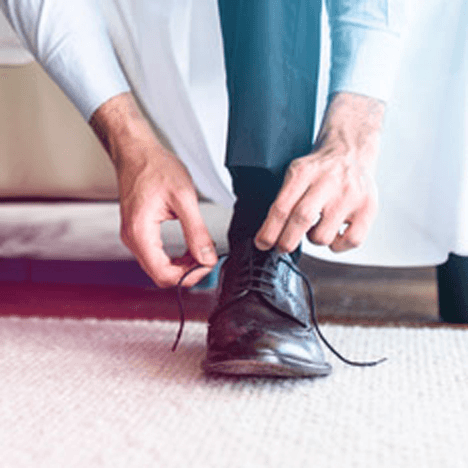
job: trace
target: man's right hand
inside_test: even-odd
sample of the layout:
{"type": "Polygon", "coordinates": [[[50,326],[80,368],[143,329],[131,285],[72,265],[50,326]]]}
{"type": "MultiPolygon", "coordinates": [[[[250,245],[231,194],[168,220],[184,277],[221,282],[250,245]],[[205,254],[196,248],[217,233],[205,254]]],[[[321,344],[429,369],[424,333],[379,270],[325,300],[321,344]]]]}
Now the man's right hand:
{"type": "Polygon", "coordinates": [[[146,120],[142,116],[131,93],[124,93],[113,98],[102,105],[92,116],[90,124],[104,145],[116,167],[119,186],[121,217],[121,237],[126,246],[132,251],[141,266],[159,287],[168,287],[176,285],[183,275],[196,264],[206,266],[196,271],[184,281],[184,286],[191,287],[204,277],[218,261],[213,242],[200,213],[196,191],[188,171],[178,158],[161,144],[146,120]],[[165,220],[178,219],[181,223],[188,250],[183,257],[171,259],[164,250],[161,235],[161,225],[165,220]]]}

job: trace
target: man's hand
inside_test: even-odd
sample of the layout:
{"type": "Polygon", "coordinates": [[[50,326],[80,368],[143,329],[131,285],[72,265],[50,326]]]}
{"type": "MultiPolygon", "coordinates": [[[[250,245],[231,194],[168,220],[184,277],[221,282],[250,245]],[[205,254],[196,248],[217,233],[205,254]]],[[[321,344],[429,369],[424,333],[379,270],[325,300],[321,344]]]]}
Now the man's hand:
{"type": "Polygon", "coordinates": [[[313,152],[306,156],[294,160],[288,168],[283,185],[255,239],[256,246],[263,251],[276,246],[280,251],[291,252],[297,248],[304,234],[314,244],[327,246],[336,253],[359,246],[365,238],[377,211],[377,192],[374,177],[375,165],[379,149],[381,128],[385,107],[383,103],[369,97],[348,93],[336,93],[330,101],[313,152]]]}
{"type": "Polygon", "coordinates": [[[198,264],[206,266],[190,275],[183,286],[192,286],[210,271],[218,260],[212,240],[199,211],[197,194],[188,171],[175,155],[162,146],[141,114],[131,94],[125,93],[113,98],[101,106],[92,117],[90,124],[109,153],[116,168],[119,186],[121,217],[121,239],[134,254],[142,268],[161,287],[174,286],[189,269],[198,264]],[[170,259],[164,250],[161,235],[161,225],[165,220],[180,219],[188,251],[182,258],[170,259]]]}

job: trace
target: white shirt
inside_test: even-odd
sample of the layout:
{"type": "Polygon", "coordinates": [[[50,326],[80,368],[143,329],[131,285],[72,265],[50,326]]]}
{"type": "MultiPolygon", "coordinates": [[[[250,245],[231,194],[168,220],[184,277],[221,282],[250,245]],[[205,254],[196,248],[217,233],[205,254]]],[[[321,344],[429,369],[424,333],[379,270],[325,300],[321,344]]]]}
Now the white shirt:
{"type": "Polygon", "coordinates": [[[24,45],[34,56],[75,105],[87,121],[99,106],[112,97],[130,89],[119,64],[107,31],[107,27],[98,2],[91,0],[1,0],[0,6],[24,45]]]}
{"type": "MultiPolygon", "coordinates": [[[[122,71],[114,49],[109,31],[114,26],[106,22],[106,10],[110,5],[94,0],[0,0],[0,6],[27,48],[44,67],[80,111],[87,121],[96,109],[109,98],[131,88],[122,71]]],[[[399,54],[399,39],[402,21],[403,0],[326,0],[329,13],[332,42],[332,63],[330,85],[330,92],[349,91],[367,95],[386,101],[389,97],[399,54]]],[[[169,1],[161,0],[159,10],[169,7],[169,1]]],[[[149,15],[155,1],[147,0],[149,15]]],[[[186,6],[191,8],[191,2],[185,2],[186,6]]],[[[117,0],[114,4],[125,3],[117,0]]],[[[204,0],[213,3],[217,0],[204,0]]]]}
{"type": "MultiPolygon", "coordinates": [[[[331,42],[330,78],[322,75],[319,80],[319,120],[328,93],[340,91],[355,92],[386,100],[392,95],[387,111],[377,178],[380,195],[380,211],[365,243],[357,249],[337,255],[324,248],[304,242],[304,252],[329,260],[364,264],[403,266],[443,263],[449,252],[468,255],[468,82],[468,2],[464,0],[406,0],[410,11],[402,33],[402,0],[328,0],[330,39],[325,22],[322,39],[322,63],[327,60],[327,45],[331,42]]],[[[86,120],[107,99],[131,88],[151,118],[169,139],[175,151],[190,171],[195,183],[207,197],[226,205],[233,203],[229,174],[224,166],[224,157],[228,112],[222,44],[216,0],[0,0],[0,4],[23,41],[76,105],[86,120]]]]}

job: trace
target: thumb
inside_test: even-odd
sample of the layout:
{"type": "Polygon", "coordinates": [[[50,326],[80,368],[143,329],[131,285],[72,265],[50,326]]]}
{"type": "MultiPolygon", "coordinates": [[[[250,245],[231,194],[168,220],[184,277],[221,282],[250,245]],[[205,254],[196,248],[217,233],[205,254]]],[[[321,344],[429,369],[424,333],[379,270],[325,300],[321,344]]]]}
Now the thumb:
{"type": "Polygon", "coordinates": [[[218,260],[214,243],[205,224],[200,212],[198,201],[195,196],[194,199],[186,200],[182,208],[177,214],[182,226],[183,231],[187,246],[191,254],[196,261],[202,265],[209,266],[215,266],[218,260]]]}

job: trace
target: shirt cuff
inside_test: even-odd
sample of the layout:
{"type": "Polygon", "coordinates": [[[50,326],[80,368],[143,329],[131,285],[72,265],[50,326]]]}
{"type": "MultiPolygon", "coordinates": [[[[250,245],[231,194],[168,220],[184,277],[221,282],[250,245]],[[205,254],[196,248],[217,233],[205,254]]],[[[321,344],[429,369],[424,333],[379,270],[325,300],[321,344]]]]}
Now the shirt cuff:
{"type": "Polygon", "coordinates": [[[61,88],[79,111],[86,121],[89,121],[95,111],[104,103],[116,95],[130,91],[130,87],[121,69],[108,36],[103,37],[101,41],[96,42],[96,36],[90,38],[89,44],[84,44],[83,36],[79,35],[80,42],[75,46],[71,37],[61,50],[56,50],[53,55],[42,63],[47,72],[61,88]]]}
{"type": "Polygon", "coordinates": [[[375,98],[387,102],[390,97],[400,56],[400,38],[398,34],[361,26],[357,24],[345,24],[343,25],[335,25],[333,29],[331,49],[331,65],[329,91],[330,94],[338,92],[350,92],[375,98]]]}

